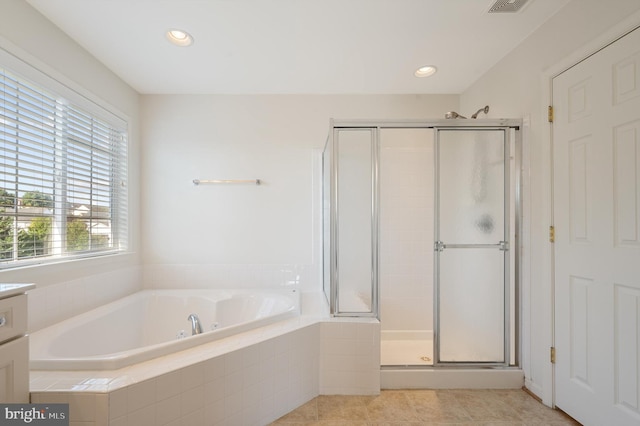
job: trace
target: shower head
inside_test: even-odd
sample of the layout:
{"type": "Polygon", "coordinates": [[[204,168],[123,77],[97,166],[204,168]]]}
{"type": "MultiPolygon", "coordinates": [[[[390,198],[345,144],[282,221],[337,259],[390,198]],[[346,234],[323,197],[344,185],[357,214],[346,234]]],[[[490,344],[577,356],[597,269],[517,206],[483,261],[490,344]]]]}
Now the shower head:
{"type": "Polygon", "coordinates": [[[460,118],[465,119],[467,118],[463,116],[454,111],[450,111],[445,114],[445,118],[448,119],[453,119],[460,118]]]}
{"type": "Polygon", "coordinates": [[[488,105],[483,108],[480,109],[470,117],[475,120],[480,112],[484,112],[484,114],[488,114],[489,110],[489,106],[488,105]]]}

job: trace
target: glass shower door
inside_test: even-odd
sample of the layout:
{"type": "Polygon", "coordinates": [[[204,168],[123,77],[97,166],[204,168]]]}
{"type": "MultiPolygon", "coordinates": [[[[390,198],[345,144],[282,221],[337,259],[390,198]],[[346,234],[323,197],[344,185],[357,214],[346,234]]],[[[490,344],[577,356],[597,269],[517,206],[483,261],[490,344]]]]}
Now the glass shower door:
{"type": "Polygon", "coordinates": [[[436,204],[435,249],[436,301],[435,311],[434,364],[508,364],[510,358],[508,338],[509,334],[509,232],[509,160],[509,131],[501,128],[466,129],[438,128],[436,138],[436,204]]]}
{"type": "Polygon", "coordinates": [[[377,254],[375,204],[375,158],[376,146],[374,129],[366,128],[336,130],[334,135],[335,147],[335,166],[337,178],[335,186],[336,219],[334,229],[334,240],[336,244],[336,254],[334,274],[337,289],[333,311],[336,316],[377,316],[377,254]]]}

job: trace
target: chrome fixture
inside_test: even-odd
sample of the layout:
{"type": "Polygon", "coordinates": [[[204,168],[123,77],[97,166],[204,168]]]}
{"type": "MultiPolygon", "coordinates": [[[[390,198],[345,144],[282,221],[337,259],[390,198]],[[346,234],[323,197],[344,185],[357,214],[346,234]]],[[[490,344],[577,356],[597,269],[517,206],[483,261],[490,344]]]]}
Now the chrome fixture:
{"type": "Polygon", "coordinates": [[[445,114],[445,118],[448,119],[454,119],[459,118],[466,119],[466,117],[461,115],[454,111],[450,111],[445,114]]]}
{"type": "Polygon", "coordinates": [[[193,179],[194,185],[207,184],[243,184],[252,183],[256,185],[261,185],[263,182],[259,179],[221,179],[209,180],[193,179]]]}
{"type": "MultiPolygon", "coordinates": [[[[461,119],[465,119],[468,117],[463,116],[458,113],[454,111],[450,111],[445,114],[445,118],[448,119],[455,119],[459,118],[461,119]]],[[[473,119],[477,119],[478,114],[482,112],[484,112],[484,114],[488,114],[489,110],[489,106],[488,105],[484,107],[475,112],[470,118],[473,119]]]]}
{"type": "Polygon", "coordinates": [[[524,7],[528,0],[496,0],[494,4],[490,8],[487,13],[515,13],[519,11],[524,7]]]}
{"type": "Polygon", "coordinates": [[[480,112],[484,112],[484,114],[488,114],[489,110],[489,106],[488,105],[484,107],[475,112],[471,117],[472,119],[476,119],[478,115],[480,112]]]}
{"type": "Polygon", "coordinates": [[[196,314],[190,314],[188,318],[186,320],[191,321],[192,331],[192,335],[195,335],[203,333],[199,318],[196,314]]]}

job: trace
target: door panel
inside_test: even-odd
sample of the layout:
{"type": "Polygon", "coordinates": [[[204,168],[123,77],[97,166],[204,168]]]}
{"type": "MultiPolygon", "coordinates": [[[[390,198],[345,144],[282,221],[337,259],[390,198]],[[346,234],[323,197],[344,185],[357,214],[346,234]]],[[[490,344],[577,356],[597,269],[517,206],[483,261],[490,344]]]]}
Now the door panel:
{"type": "Polygon", "coordinates": [[[394,129],[380,129],[379,150],[379,254],[380,319],[382,331],[393,331],[433,333],[433,258],[432,253],[434,212],[433,208],[434,188],[434,133],[432,129],[394,129]]]}
{"type": "Polygon", "coordinates": [[[636,425],[640,423],[639,371],[640,367],[640,314],[639,310],[640,284],[640,144],[640,30],[636,30],[552,80],[555,117],[553,126],[555,259],[555,404],[585,425],[636,425]]]}
{"type": "Polygon", "coordinates": [[[339,177],[337,181],[337,256],[338,298],[337,309],[339,313],[370,313],[373,309],[373,299],[374,276],[373,255],[374,239],[372,221],[373,189],[372,181],[373,147],[373,132],[369,129],[337,130],[337,169],[339,177]]]}
{"type": "Polygon", "coordinates": [[[510,297],[508,283],[509,271],[508,252],[509,224],[508,191],[509,143],[505,129],[488,128],[484,129],[438,129],[436,141],[436,206],[436,301],[435,363],[509,364],[508,325],[510,297]]]}
{"type": "Polygon", "coordinates": [[[504,130],[457,130],[453,131],[441,130],[439,134],[439,207],[441,212],[439,224],[440,240],[450,244],[494,244],[504,239],[504,208],[505,204],[504,163],[504,130]]]}
{"type": "Polygon", "coordinates": [[[615,228],[615,241],[617,246],[625,246],[631,248],[640,248],[640,198],[636,195],[640,193],[640,174],[638,174],[638,164],[640,164],[640,120],[618,126],[614,130],[614,166],[615,228]]]}
{"type": "Polygon", "coordinates": [[[440,256],[440,328],[440,362],[504,362],[504,289],[504,253],[496,249],[468,248],[466,249],[445,249],[440,256]]]}

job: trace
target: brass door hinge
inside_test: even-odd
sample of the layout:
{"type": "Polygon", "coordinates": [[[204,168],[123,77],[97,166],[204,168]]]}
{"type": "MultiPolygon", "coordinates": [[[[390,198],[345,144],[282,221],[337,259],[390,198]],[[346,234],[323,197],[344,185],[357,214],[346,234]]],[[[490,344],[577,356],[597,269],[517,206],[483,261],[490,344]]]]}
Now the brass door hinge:
{"type": "Polygon", "coordinates": [[[553,106],[548,106],[548,122],[553,123],[554,119],[554,110],[553,106]]]}
{"type": "Polygon", "coordinates": [[[556,362],[556,352],[555,347],[551,347],[550,350],[550,362],[553,364],[557,363],[556,362]]]}
{"type": "Polygon", "coordinates": [[[550,226],[549,229],[549,241],[552,243],[556,242],[555,241],[555,228],[554,226],[550,226]]]}

